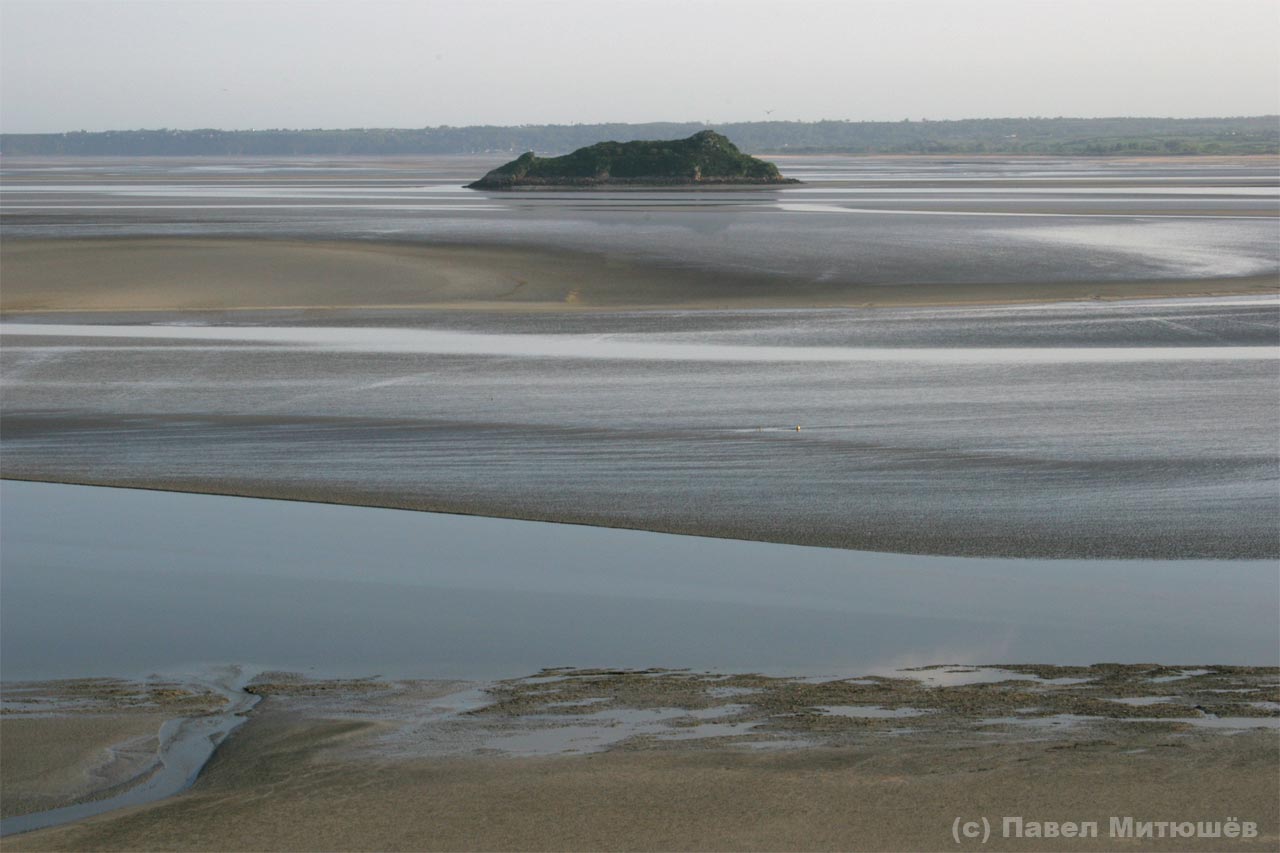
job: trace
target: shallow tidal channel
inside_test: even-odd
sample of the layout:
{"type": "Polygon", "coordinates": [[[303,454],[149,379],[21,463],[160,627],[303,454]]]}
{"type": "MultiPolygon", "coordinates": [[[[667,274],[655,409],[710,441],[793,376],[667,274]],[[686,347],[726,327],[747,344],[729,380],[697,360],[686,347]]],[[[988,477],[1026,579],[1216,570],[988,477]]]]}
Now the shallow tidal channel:
{"type": "Polygon", "coordinates": [[[849,676],[934,664],[1163,662],[1277,665],[1275,604],[1280,588],[1274,561],[993,559],[898,555],[466,516],[243,498],[10,481],[0,485],[4,540],[0,569],[0,669],[6,681],[96,676],[143,677],[151,673],[232,664],[329,676],[487,679],[523,676],[545,667],[663,667],[786,675],[849,676]]]}

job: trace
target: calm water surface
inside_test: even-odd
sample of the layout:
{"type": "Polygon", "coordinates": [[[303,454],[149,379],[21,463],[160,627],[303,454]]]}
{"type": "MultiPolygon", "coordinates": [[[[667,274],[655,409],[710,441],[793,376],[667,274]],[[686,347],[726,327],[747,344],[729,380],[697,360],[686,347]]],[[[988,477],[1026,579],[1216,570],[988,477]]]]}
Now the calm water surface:
{"type": "Polygon", "coordinates": [[[4,542],[0,583],[0,670],[6,680],[102,675],[127,676],[229,663],[261,665],[322,674],[483,678],[526,675],[544,666],[658,666],[819,675],[855,675],[925,664],[1038,662],[1076,664],[1105,661],[1276,665],[1278,577],[1273,563],[1250,561],[1047,561],[915,557],[376,509],[4,481],[0,486],[4,542]]]}

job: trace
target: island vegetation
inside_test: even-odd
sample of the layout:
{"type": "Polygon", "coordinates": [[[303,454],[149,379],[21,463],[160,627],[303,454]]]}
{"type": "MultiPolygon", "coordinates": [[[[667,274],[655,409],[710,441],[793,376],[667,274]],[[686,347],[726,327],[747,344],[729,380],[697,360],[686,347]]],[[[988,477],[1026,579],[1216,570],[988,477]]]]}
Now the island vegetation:
{"type": "MultiPolygon", "coordinates": [[[[812,122],[769,121],[720,124],[717,129],[734,139],[743,150],[758,154],[798,153],[1104,156],[1214,155],[1280,154],[1280,116],[1221,118],[1001,118],[942,121],[909,120],[878,122],[828,120],[812,122]]],[[[549,155],[562,154],[600,140],[677,139],[708,128],[704,123],[679,123],[539,125],[396,128],[235,130],[198,129],[192,130],[161,129],[0,135],[0,152],[5,155],[86,156],[338,156],[345,155],[512,154],[533,150],[549,155]]]]}
{"type": "Polygon", "coordinates": [[[474,189],[502,190],[547,187],[662,186],[741,184],[745,185],[795,183],[793,179],[784,178],[774,164],[742,153],[726,136],[705,129],[685,139],[652,141],[602,142],[587,146],[560,157],[540,158],[531,151],[487,173],[484,177],[468,186],[474,189]]]}

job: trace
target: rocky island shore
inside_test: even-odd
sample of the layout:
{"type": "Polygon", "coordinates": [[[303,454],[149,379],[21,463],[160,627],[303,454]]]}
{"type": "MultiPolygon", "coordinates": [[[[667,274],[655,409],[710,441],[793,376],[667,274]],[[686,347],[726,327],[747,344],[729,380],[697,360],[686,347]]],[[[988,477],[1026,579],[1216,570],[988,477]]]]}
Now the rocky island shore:
{"type": "Polygon", "coordinates": [[[782,176],[774,164],[744,154],[726,137],[708,129],[682,140],[603,142],[582,148],[561,157],[541,158],[530,152],[488,173],[481,179],[466,186],[472,189],[487,190],[570,187],[622,187],[784,184],[800,183],[782,176]]]}

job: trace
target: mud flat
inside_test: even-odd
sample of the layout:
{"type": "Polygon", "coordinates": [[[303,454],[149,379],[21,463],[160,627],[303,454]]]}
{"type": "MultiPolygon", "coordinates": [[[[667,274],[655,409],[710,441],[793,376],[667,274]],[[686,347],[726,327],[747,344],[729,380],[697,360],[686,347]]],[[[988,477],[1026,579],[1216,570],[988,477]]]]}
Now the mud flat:
{"type": "MultiPolygon", "coordinates": [[[[950,846],[954,818],[1099,821],[1099,837],[1072,841],[1082,849],[1170,849],[1170,841],[1110,838],[1109,819],[1249,821],[1258,824],[1256,839],[1193,839],[1175,849],[1274,849],[1278,836],[1275,768],[1280,752],[1277,669],[1098,665],[1089,667],[928,667],[832,681],[660,670],[546,670],[531,677],[491,683],[369,680],[317,681],[283,673],[263,673],[246,689],[264,698],[249,722],[230,736],[192,789],[169,800],[5,839],[5,849],[939,849],[950,846]]],[[[991,849],[1061,849],[1061,839],[1001,838],[996,830],[991,849]]]]}

